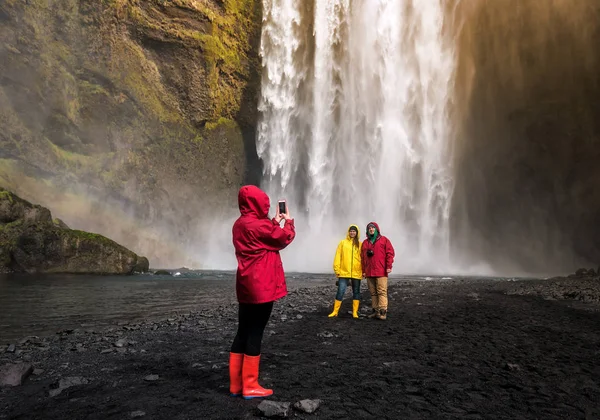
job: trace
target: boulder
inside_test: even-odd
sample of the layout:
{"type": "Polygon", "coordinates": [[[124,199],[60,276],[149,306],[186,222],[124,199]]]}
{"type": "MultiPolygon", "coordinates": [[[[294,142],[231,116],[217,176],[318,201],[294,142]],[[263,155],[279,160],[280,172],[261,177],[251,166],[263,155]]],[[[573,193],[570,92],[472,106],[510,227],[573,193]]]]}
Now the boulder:
{"type": "Polygon", "coordinates": [[[0,367],[0,386],[20,386],[33,371],[33,368],[31,364],[21,363],[9,363],[0,367]]]}
{"type": "Polygon", "coordinates": [[[0,223],[7,224],[15,222],[52,222],[51,214],[49,210],[41,206],[32,204],[27,201],[22,199],[11,192],[0,187],[0,223]]]}
{"type": "Polygon", "coordinates": [[[30,273],[70,273],[103,274],[130,274],[134,272],[147,272],[149,264],[147,258],[139,256],[121,245],[101,235],[68,228],[66,224],[58,219],[53,220],[49,210],[21,199],[13,193],[0,188],[0,270],[30,273]]]}

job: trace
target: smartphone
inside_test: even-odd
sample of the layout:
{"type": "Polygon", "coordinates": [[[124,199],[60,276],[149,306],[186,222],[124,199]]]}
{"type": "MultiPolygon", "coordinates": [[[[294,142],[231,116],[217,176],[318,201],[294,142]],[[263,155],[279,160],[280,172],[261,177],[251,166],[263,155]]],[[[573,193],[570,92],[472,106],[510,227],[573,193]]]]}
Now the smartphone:
{"type": "Polygon", "coordinates": [[[279,214],[285,214],[287,213],[287,209],[286,202],[285,200],[282,200],[278,202],[278,206],[279,214]]]}

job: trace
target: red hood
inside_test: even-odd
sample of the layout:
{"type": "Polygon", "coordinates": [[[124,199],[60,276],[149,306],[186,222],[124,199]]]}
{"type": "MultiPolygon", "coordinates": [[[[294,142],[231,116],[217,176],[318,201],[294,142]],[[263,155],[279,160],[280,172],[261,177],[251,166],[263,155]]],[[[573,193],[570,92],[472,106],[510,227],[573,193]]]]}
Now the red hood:
{"type": "Polygon", "coordinates": [[[259,218],[267,218],[270,205],[270,200],[266,193],[256,186],[248,185],[240,188],[238,196],[238,202],[240,213],[243,215],[253,215],[259,218]]]}
{"type": "Polygon", "coordinates": [[[375,222],[369,222],[367,225],[366,229],[366,233],[368,237],[368,229],[369,225],[374,225],[380,237],[381,235],[381,231],[377,223],[375,222]]]}

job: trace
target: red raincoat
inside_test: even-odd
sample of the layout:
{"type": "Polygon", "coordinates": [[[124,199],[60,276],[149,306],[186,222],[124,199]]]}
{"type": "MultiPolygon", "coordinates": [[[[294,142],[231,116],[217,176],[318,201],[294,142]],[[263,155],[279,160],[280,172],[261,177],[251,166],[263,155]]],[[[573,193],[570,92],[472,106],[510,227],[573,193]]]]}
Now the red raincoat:
{"type": "Polygon", "coordinates": [[[238,202],[241,215],[234,224],[232,230],[234,247],[238,264],[236,280],[236,294],[239,302],[255,304],[271,302],[284,297],[287,293],[287,288],[282,263],[279,252],[292,242],[295,236],[294,220],[286,220],[283,228],[274,220],[268,219],[268,211],[270,207],[270,201],[266,193],[254,186],[241,186],[238,197],[238,202]]]}
{"type": "MultiPolygon", "coordinates": [[[[384,236],[382,236],[378,224],[374,222],[370,222],[369,224],[373,224],[379,233],[374,243],[372,244],[368,237],[362,242],[361,257],[364,277],[388,277],[387,269],[391,270],[394,261],[395,253],[394,249],[390,241],[384,236]],[[373,255],[369,257],[368,253],[369,249],[373,251],[373,255]]],[[[368,224],[367,226],[367,235],[368,233],[368,224]]]]}

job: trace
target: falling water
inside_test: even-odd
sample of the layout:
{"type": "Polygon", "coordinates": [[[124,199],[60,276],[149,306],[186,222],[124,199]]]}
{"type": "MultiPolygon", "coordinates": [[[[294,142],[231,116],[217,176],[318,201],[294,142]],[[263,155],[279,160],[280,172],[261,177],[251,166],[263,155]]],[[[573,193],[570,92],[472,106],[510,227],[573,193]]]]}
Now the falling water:
{"type": "Polygon", "coordinates": [[[263,185],[274,200],[285,197],[296,220],[298,235],[293,251],[286,253],[286,269],[316,272],[329,269],[337,241],[343,237],[349,223],[357,223],[363,228],[371,220],[376,220],[397,249],[395,272],[453,272],[449,255],[450,239],[449,217],[453,190],[452,127],[449,116],[456,66],[453,42],[446,33],[445,11],[441,0],[389,0],[367,1],[333,0],[263,0],[264,11],[261,52],[263,68],[262,89],[259,108],[262,118],[258,128],[257,151],[264,164],[263,185]]]}

